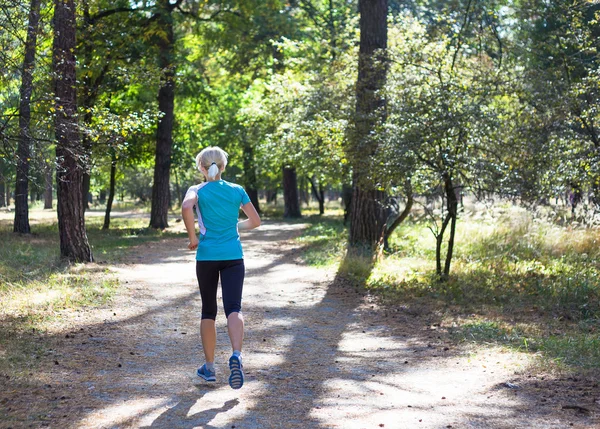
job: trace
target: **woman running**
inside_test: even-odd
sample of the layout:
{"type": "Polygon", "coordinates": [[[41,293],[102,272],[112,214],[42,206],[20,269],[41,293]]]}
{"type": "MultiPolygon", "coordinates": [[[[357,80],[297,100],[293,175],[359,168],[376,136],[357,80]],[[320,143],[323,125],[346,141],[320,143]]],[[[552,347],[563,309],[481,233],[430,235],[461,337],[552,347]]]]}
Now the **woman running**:
{"type": "Polygon", "coordinates": [[[245,269],[242,248],[238,230],[250,230],[260,226],[261,220],[256,210],[244,189],[239,185],[221,179],[221,175],[227,164],[227,153],[218,147],[208,147],[201,151],[196,158],[196,165],[205,177],[205,182],[189,188],[182,205],[182,214],[189,239],[188,249],[196,251],[196,271],[202,302],[201,331],[201,339],[206,361],[204,365],[197,370],[197,375],[208,382],[216,381],[214,362],[215,357],[216,339],[217,289],[220,276],[224,309],[227,319],[227,328],[233,351],[229,361],[230,374],[229,385],[234,389],[242,388],[244,377],[241,353],[244,332],[244,320],[241,311],[241,302],[245,269]],[[194,217],[194,207],[196,207],[200,236],[196,236],[194,217]],[[242,221],[238,219],[240,206],[248,218],[242,221]]]}

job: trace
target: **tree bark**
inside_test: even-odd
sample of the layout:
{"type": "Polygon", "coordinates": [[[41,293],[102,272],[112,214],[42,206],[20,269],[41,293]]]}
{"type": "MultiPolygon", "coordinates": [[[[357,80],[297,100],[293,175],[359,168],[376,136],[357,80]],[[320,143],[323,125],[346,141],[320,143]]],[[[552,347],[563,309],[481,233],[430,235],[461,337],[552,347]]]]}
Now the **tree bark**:
{"type": "Polygon", "coordinates": [[[295,167],[287,166],[283,166],[283,183],[284,205],[284,218],[299,218],[301,215],[298,192],[297,177],[295,167]]]}
{"type": "Polygon", "coordinates": [[[55,122],[57,173],[58,221],[61,256],[75,262],[89,262],[93,260],[85,229],[82,195],[82,178],[83,170],[80,161],[82,154],[80,143],[77,117],[76,86],[76,64],[74,55],[76,44],[76,31],[75,6],[73,0],[55,0],[54,24],[53,60],[55,95],[55,122]]]}
{"type": "Polygon", "coordinates": [[[27,196],[29,189],[29,172],[31,153],[31,138],[30,131],[31,109],[30,105],[33,86],[33,72],[35,64],[36,45],[40,14],[40,0],[31,0],[22,74],[22,79],[20,91],[19,122],[20,136],[17,151],[17,160],[15,194],[15,214],[13,231],[17,233],[30,233],[27,196]]]}
{"type": "Polygon", "coordinates": [[[313,175],[309,180],[312,190],[313,194],[318,201],[319,205],[319,214],[322,215],[324,214],[324,191],[322,183],[320,181],[318,189],[315,183],[316,178],[313,175]]]}
{"type": "Polygon", "coordinates": [[[444,191],[446,198],[446,202],[447,214],[443,221],[442,226],[436,237],[436,271],[441,281],[447,281],[449,277],[450,267],[453,254],[453,250],[455,234],[458,209],[458,202],[450,173],[444,173],[444,191]],[[448,225],[450,225],[450,233],[443,271],[442,268],[442,245],[445,232],[448,225]]]}
{"type": "Polygon", "coordinates": [[[448,246],[444,268],[443,276],[444,280],[449,278],[450,267],[453,254],[454,241],[455,237],[456,225],[458,210],[458,201],[452,179],[452,177],[448,174],[445,179],[445,188],[447,199],[447,210],[451,217],[450,226],[450,234],[448,242],[448,246]]]}
{"type": "Polygon", "coordinates": [[[170,173],[172,149],[172,133],[174,120],[175,76],[174,51],[175,38],[174,33],[172,11],[168,0],[160,0],[160,15],[158,21],[163,32],[158,41],[159,53],[159,64],[162,74],[158,97],[159,110],[162,114],[157,127],[157,137],[151,207],[150,228],[163,229],[168,227],[168,216],[170,197],[170,173]]]}
{"type": "Polygon", "coordinates": [[[270,204],[271,203],[276,204],[277,200],[277,189],[267,189],[266,192],[266,202],[270,204]]]}
{"type": "Polygon", "coordinates": [[[4,179],[0,177],[0,207],[5,207],[6,205],[6,196],[5,183],[4,179]]]}
{"type": "Polygon", "coordinates": [[[45,165],[45,181],[44,204],[44,209],[52,209],[53,203],[53,182],[52,167],[49,165],[45,165]]]}
{"type": "Polygon", "coordinates": [[[353,167],[353,185],[352,204],[350,220],[349,249],[360,253],[373,255],[378,246],[382,243],[385,225],[385,213],[383,205],[384,192],[380,190],[373,179],[371,161],[377,150],[377,142],[372,136],[378,124],[385,120],[385,100],[380,91],[385,83],[387,72],[386,50],[387,46],[387,0],[359,0],[360,18],[360,39],[358,73],[356,88],[356,108],[354,138],[350,148],[350,157],[353,167]]]}
{"type": "Polygon", "coordinates": [[[112,206],[114,199],[115,192],[116,174],[116,167],[117,161],[116,156],[113,149],[111,156],[110,184],[109,189],[109,194],[105,214],[103,228],[104,230],[108,230],[110,226],[110,218],[112,206]]]}

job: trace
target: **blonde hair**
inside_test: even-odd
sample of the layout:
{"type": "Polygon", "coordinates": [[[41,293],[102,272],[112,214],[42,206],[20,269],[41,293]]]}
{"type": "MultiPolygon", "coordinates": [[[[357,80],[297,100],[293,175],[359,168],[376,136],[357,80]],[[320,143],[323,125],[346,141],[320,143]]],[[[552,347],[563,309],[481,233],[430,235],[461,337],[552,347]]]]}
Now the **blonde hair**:
{"type": "Polygon", "coordinates": [[[228,154],[224,150],[217,146],[212,147],[208,147],[202,150],[196,157],[196,165],[199,171],[203,166],[207,171],[209,180],[214,179],[222,169],[224,169],[227,163],[228,154]]]}

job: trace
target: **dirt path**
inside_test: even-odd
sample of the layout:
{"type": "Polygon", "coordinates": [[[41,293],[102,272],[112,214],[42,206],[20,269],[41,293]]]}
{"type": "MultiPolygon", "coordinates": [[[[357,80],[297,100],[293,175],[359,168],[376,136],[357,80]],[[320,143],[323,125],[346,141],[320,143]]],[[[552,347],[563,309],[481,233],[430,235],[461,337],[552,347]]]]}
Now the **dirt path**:
{"type": "Polygon", "coordinates": [[[110,307],[74,314],[69,326],[49,340],[55,346],[42,360],[36,383],[24,385],[1,383],[6,389],[0,408],[10,419],[0,419],[2,427],[103,428],[418,428],[599,428],[598,390],[585,392],[584,398],[555,390],[569,388],[569,381],[527,376],[527,357],[493,348],[469,353],[453,344],[436,327],[436,315],[422,315],[405,308],[390,312],[379,309],[367,299],[332,283],[335,273],[302,265],[298,259],[298,245],[290,240],[303,226],[269,223],[243,236],[247,269],[244,297],[247,331],[244,352],[247,381],[239,392],[228,388],[226,362],[230,352],[222,308],[218,317],[217,384],[202,384],[193,374],[202,361],[199,337],[199,302],[192,253],[185,250],[185,241],[171,239],[138,248],[130,255],[130,263],[112,268],[122,283],[121,291],[110,307]]]}

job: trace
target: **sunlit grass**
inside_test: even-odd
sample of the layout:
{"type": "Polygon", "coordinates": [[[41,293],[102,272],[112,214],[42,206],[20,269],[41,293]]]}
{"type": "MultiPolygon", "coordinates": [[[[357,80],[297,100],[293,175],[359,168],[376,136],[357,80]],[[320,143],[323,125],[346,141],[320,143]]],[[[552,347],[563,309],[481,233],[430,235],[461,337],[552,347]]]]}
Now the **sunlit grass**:
{"type": "Polygon", "coordinates": [[[53,329],[56,324],[60,325],[62,315],[66,312],[105,304],[113,298],[119,287],[118,279],[107,268],[106,264],[120,261],[131,247],[163,238],[171,233],[147,229],[148,219],[141,217],[112,219],[110,231],[101,230],[103,220],[101,216],[86,217],[86,231],[96,262],[89,264],[72,264],[60,259],[58,228],[54,216],[40,211],[41,219],[32,218],[32,235],[21,235],[12,233],[12,223],[6,220],[0,223],[0,303],[0,322],[2,326],[0,333],[0,351],[1,359],[0,372],[10,369],[11,373],[34,363],[30,360],[44,348],[43,340],[37,338],[35,347],[28,343],[35,340],[29,337],[32,332],[43,333],[53,329]]]}
{"type": "MultiPolygon", "coordinates": [[[[523,351],[541,352],[543,356],[566,365],[600,368],[598,345],[600,324],[600,230],[561,226],[536,218],[521,208],[506,206],[497,211],[466,214],[458,221],[455,249],[450,278],[446,283],[439,282],[435,274],[435,241],[426,221],[411,217],[397,229],[390,241],[392,250],[373,266],[370,261],[346,260],[339,270],[347,278],[360,282],[359,286],[376,295],[387,305],[410,305],[417,302],[446,313],[445,319],[461,341],[500,343],[523,351]]],[[[305,258],[307,262],[327,260],[333,263],[344,260],[347,233],[338,217],[335,223],[315,221],[300,240],[308,245],[305,258]]]]}
{"type": "Polygon", "coordinates": [[[146,217],[133,214],[131,218],[112,218],[110,230],[102,230],[103,216],[86,216],[86,230],[96,263],[86,264],[70,264],[60,259],[58,229],[54,213],[39,210],[38,212],[32,211],[32,235],[18,235],[13,233],[11,220],[0,221],[0,276],[0,321],[2,325],[0,332],[0,373],[16,376],[26,375],[35,368],[38,357],[44,354],[46,349],[45,334],[60,326],[63,315],[67,312],[106,304],[113,298],[119,287],[118,279],[106,268],[106,264],[120,261],[131,247],[158,240],[173,233],[152,230],[147,228],[148,221],[146,217]]]}
{"type": "Polygon", "coordinates": [[[303,259],[306,263],[316,266],[330,266],[341,261],[341,256],[343,252],[346,240],[345,235],[345,230],[339,216],[313,217],[303,219],[311,224],[296,241],[304,245],[303,259]]]}

